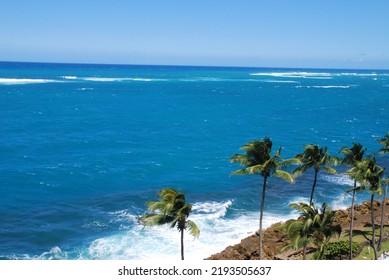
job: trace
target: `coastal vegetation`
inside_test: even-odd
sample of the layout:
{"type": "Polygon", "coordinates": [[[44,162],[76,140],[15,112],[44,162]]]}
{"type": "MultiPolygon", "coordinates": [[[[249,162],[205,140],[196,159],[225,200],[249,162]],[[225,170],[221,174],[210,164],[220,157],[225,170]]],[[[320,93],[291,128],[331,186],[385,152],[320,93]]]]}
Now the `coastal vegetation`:
{"type": "Polygon", "coordinates": [[[196,223],[188,219],[189,216],[192,210],[192,205],[187,203],[186,202],[184,194],[171,188],[165,188],[158,193],[160,200],[155,202],[147,202],[149,213],[139,217],[139,221],[145,226],[158,226],[166,224],[169,224],[171,228],[176,228],[180,232],[181,252],[181,259],[184,260],[184,231],[187,230],[190,234],[196,238],[200,235],[200,231],[196,223]]]}
{"type": "Polygon", "coordinates": [[[354,211],[354,207],[357,187],[358,179],[357,175],[359,172],[358,164],[362,161],[366,148],[364,149],[362,145],[358,143],[353,143],[351,148],[344,147],[340,149],[340,153],[342,153],[344,157],[341,164],[348,166],[352,166],[354,167],[344,172],[348,175],[353,179],[353,183],[352,196],[350,212],[350,219],[349,242],[349,252],[350,260],[352,260],[353,254],[353,248],[352,250],[353,242],[353,233],[354,211]]]}
{"type": "Polygon", "coordinates": [[[245,167],[234,172],[231,175],[246,175],[244,174],[255,175],[257,174],[263,177],[262,192],[260,204],[259,234],[259,259],[262,259],[263,225],[262,226],[267,181],[270,176],[278,177],[290,183],[294,183],[294,179],[292,175],[283,169],[289,165],[301,163],[298,159],[294,158],[283,160],[281,158],[281,148],[278,149],[274,156],[271,156],[272,142],[269,138],[266,137],[262,140],[256,140],[248,143],[241,147],[245,154],[236,154],[231,157],[231,163],[236,162],[245,167]]]}
{"type": "Polygon", "coordinates": [[[315,188],[317,181],[318,173],[322,167],[327,173],[332,174],[336,174],[336,170],[330,167],[338,163],[337,159],[329,154],[327,147],[320,147],[314,143],[309,145],[305,145],[303,152],[294,156],[298,159],[301,160],[302,164],[296,168],[293,172],[293,176],[300,176],[309,169],[314,168],[314,178],[311,191],[309,204],[313,205],[313,200],[315,188]]]}
{"type": "Polygon", "coordinates": [[[300,219],[289,221],[286,225],[286,231],[291,241],[290,245],[289,245],[284,248],[292,248],[296,250],[303,248],[303,259],[306,260],[306,249],[308,245],[312,243],[316,246],[317,250],[315,255],[315,259],[321,259],[324,255],[324,250],[333,235],[337,235],[340,236],[342,230],[340,226],[334,224],[335,213],[325,202],[319,209],[312,204],[299,203],[297,204],[290,204],[291,208],[298,210],[300,214],[300,219]]]}
{"type": "MultiPolygon", "coordinates": [[[[349,260],[354,258],[356,245],[353,241],[353,228],[355,200],[356,192],[365,191],[370,192],[370,214],[371,232],[370,245],[374,253],[374,259],[378,259],[377,250],[381,250],[385,220],[385,209],[387,190],[389,179],[384,177],[385,169],[377,165],[375,155],[371,154],[364,158],[366,149],[359,143],[354,143],[350,148],[342,147],[339,152],[343,155],[342,159],[329,154],[327,147],[320,147],[316,144],[304,145],[304,151],[293,158],[283,161],[281,159],[281,147],[272,158],[271,153],[272,142],[266,137],[262,140],[255,140],[246,144],[241,149],[246,153],[233,155],[230,161],[238,163],[245,167],[232,173],[233,175],[258,174],[263,177],[262,192],[260,204],[259,247],[259,259],[263,258],[262,248],[263,244],[263,233],[262,222],[267,180],[271,175],[281,178],[293,184],[296,177],[301,175],[309,169],[314,168],[314,177],[310,195],[309,204],[301,203],[290,204],[292,208],[298,210],[301,218],[287,222],[284,228],[291,243],[284,248],[302,249],[303,260],[307,257],[307,248],[312,242],[316,250],[313,259],[325,259],[330,258],[331,254],[326,253],[326,247],[334,234],[340,236],[342,228],[334,222],[336,212],[329,208],[325,203],[319,208],[315,207],[313,200],[319,171],[322,169],[331,175],[338,172],[332,167],[341,164],[352,167],[343,173],[353,179],[353,188],[346,192],[352,192],[352,197],[350,210],[348,250],[349,260]],[[376,237],[376,226],[374,206],[375,196],[382,196],[381,209],[380,234],[377,241],[376,237]],[[291,164],[298,164],[291,175],[284,169],[291,164]]],[[[378,153],[385,154],[389,152],[389,132],[383,138],[376,140],[383,146],[378,153]]]]}
{"type": "MultiPolygon", "coordinates": [[[[342,259],[347,255],[347,259],[354,259],[363,249],[367,244],[373,251],[372,259],[378,259],[378,252],[387,247],[389,231],[385,231],[386,219],[385,205],[389,203],[386,198],[389,179],[385,174],[385,169],[377,164],[376,154],[370,154],[365,157],[366,149],[359,143],[353,143],[351,147],[342,147],[339,151],[343,158],[330,155],[327,148],[312,144],[304,146],[304,151],[292,158],[282,160],[281,153],[281,146],[272,156],[272,148],[273,144],[270,138],[266,137],[261,140],[254,140],[245,144],[240,149],[245,153],[235,154],[230,158],[230,163],[239,163],[243,168],[234,171],[230,175],[258,175],[262,177],[262,185],[259,212],[258,246],[255,250],[259,260],[271,257],[263,254],[264,231],[262,223],[263,219],[267,185],[269,177],[276,177],[290,183],[295,183],[295,179],[309,169],[314,168],[314,177],[310,195],[309,204],[303,203],[294,203],[289,206],[300,214],[299,218],[288,221],[281,225],[273,226],[272,233],[276,235],[284,246],[277,248],[278,253],[288,250],[301,251],[301,259],[342,259]],[[336,170],[332,167],[341,164],[350,168],[341,173],[350,177],[353,181],[353,187],[345,193],[352,193],[351,205],[348,211],[334,211],[324,202],[320,207],[314,206],[314,195],[318,174],[321,168],[330,174],[336,174],[336,170]],[[354,225],[356,208],[355,200],[356,192],[368,192],[371,200],[358,207],[359,215],[366,214],[368,209],[370,217],[368,221],[359,222],[358,229],[355,233],[354,225]],[[377,240],[376,236],[377,223],[374,211],[380,207],[380,232],[377,240]],[[370,231],[361,228],[361,224],[371,227],[370,231]],[[293,172],[289,172],[291,165],[298,165],[293,172]],[[377,196],[382,197],[382,201],[376,201],[377,196]],[[360,236],[364,237],[365,241],[361,240],[360,236]],[[365,210],[361,211],[362,205],[365,210]]],[[[139,221],[145,226],[151,226],[169,224],[172,228],[176,227],[181,235],[181,258],[184,259],[184,243],[183,238],[185,229],[196,238],[201,233],[196,224],[188,219],[192,209],[192,205],[186,203],[184,194],[168,187],[158,193],[160,200],[155,202],[148,202],[148,213],[140,217],[139,221]]],[[[388,154],[389,132],[385,137],[377,140],[383,146],[377,154],[388,154]]],[[[251,248],[253,243],[249,241],[251,248]]]]}

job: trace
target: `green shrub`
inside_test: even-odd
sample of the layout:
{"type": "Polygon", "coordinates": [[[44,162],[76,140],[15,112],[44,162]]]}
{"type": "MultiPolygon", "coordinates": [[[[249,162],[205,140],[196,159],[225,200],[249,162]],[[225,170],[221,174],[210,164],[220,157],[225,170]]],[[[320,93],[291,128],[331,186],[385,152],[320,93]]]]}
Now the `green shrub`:
{"type": "MultiPolygon", "coordinates": [[[[338,242],[334,242],[328,243],[326,247],[325,248],[323,259],[329,260],[340,259],[341,257],[345,257],[349,255],[349,242],[347,241],[340,241],[338,242]]],[[[361,246],[358,242],[353,242],[352,246],[352,250],[353,254],[357,253],[361,246]]]]}

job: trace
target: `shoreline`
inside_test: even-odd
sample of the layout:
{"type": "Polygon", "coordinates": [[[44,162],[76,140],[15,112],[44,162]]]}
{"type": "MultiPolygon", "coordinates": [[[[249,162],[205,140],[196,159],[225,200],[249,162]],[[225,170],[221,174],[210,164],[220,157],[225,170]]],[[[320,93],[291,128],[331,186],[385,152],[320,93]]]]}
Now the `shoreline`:
{"type": "MultiPolygon", "coordinates": [[[[290,243],[289,239],[286,235],[283,226],[286,222],[276,222],[264,230],[263,235],[263,244],[264,260],[286,260],[299,259],[301,251],[290,250],[280,253],[281,249],[290,243]]],[[[238,243],[227,247],[222,251],[211,255],[204,260],[258,260],[258,251],[259,245],[258,230],[257,232],[243,239],[238,243]]],[[[364,201],[360,204],[354,205],[354,230],[363,229],[371,227],[370,202],[364,201]]],[[[339,224],[342,228],[342,234],[349,231],[350,221],[350,207],[343,210],[336,210],[336,215],[335,224],[339,224]]],[[[375,220],[376,224],[380,224],[381,210],[381,201],[376,200],[373,205],[375,213],[375,220]]],[[[389,228],[389,197],[386,201],[385,212],[386,221],[385,219],[386,236],[388,239],[389,235],[388,226],[389,228]]],[[[376,228],[376,235],[379,231],[379,228],[376,228]]]]}

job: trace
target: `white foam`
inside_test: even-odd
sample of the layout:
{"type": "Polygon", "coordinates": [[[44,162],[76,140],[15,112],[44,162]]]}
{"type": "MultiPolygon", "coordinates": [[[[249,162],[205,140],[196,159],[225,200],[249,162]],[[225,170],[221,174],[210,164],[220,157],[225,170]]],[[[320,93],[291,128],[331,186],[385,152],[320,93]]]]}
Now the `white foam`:
{"type": "Polygon", "coordinates": [[[295,204],[302,203],[309,204],[309,198],[308,196],[306,197],[295,197],[291,200],[290,200],[289,204],[295,204]]]}
{"type": "Polygon", "coordinates": [[[328,85],[326,86],[307,86],[307,88],[322,88],[326,89],[333,88],[340,88],[344,89],[352,87],[348,85],[349,86],[342,86],[332,85],[328,85]]]}
{"type": "Polygon", "coordinates": [[[249,75],[253,76],[269,76],[273,77],[290,78],[326,78],[330,79],[332,75],[331,73],[321,72],[303,72],[298,71],[294,72],[268,72],[252,73],[249,75]]]}
{"type": "Polygon", "coordinates": [[[125,78],[105,78],[91,77],[87,77],[85,78],[80,78],[81,80],[97,82],[110,82],[121,81],[125,81],[129,79],[125,78]]]}
{"type": "Polygon", "coordinates": [[[0,78],[0,84],[7,85],[26,84],[33,84],[46,83],[57,82],[59,81],[48,79],[36,79],[18,78],[0,78]]]}
{"type": "MultiPolygon", "coordinates": [[[[193,204],[193,213],[188,218],[197,224],[201,231],[199,238],[195,239],[186,232],[184,236],[185,248],[185,260],[201,260],[223,250],[228,246],[238,243],[242,239],[258,231],[259,213],[255,212],[250,212],[230,218],[226,218],[228,208],[233,205],[233,201],[224,201],[222,202],[210,201],[193,204]]],[[[180,259],[180,235],[178,231],[167,226],[153,227],[145,227],[138,224],[129,230],[110,236],[100,238],[92,242],[87,250],[88,258],[97,259],[115,259],[150,260],[166,259],[174,261],[180,259]]],[[[285,215],[269,213],[264,213],[263,227],[265,228],[276,222],[283,221],[297,216],[295,214],[285,215]]]]}
{"type": "Polygon", "coordinates": [[[76,80],[77,78],[77,76],[62,76],[62,78],[72,80],[76,80]]]}
{"type": "Polygon", "coordinates": [[[370,77],[385,76],[389,76],[389,74],[381,73],[361,73],[349,72],[345,72],[343,73],[339,73],[334,75],[341,76],[348,76],[365,77],[370,77]]]}
{"type": "Polygon", "coordinates": [[[215,219],[223,217],[226,215],[228,207],[230,207],[231,206],[233,202],[229,200],[230,201],[219,203],[221,202],[213,202],[213,201],[198,203],[194,203],[192,207],[192,211],[194,212],[194,218],[192,219],[203,219],[201,218],[210,219],[215,219]]]}
{"type": "Polygon", "coordinates": [[[78,90],[82,91],[93,90],[95,89],[93,88],[79,88],[78,90]]]}
{"type": "Polygon", "coordinates": [[[83,78],[78,78],[85,81],[102,82],[120,82],[127,81],[144,82],[163,81],[165,81],[165,79],[160,79],[142,78],[123,78],[105,77],[81,77],[83,78]]]}
{"type": "Polygon", "coordinates": [[[299,82],[298,81],[286,80],[261,80],[261,82],[272,83],[295,83],[299,84],[299,82]]]}
{"type": "Polygon", "coordinates": [[[347,209],[351,205],[350,201],[351,195],[347,194],[342,194],[330,203],[329,205],[332,209],[337,210],[342,210],[347,209]]]}
{"type": "Polygon", "coordinates": [[[368,73],[345,72],[338,73],[320,72],[293,71],[289,71],[291,72],[264,72],[252,73],[249,75],[254,76],[265,76],[280,77],[285,78],[283,77],[294,78],[328,78],[344,76],[367,77],[371,77],[375,78],[381,76],[389,76],[389,74],[387,73],[374,73],[376,72],[368,73]]]}
{"type": "Polygon", "coordinates": [[[66,259],[66,253],[62,252],[62,251],[57,245],[50,250],[51,251],[45,252],[38,257],[33,258],[35,259],[42,260],[55,260],[66,259]]]}
{"type": "MultiPolygon", "coordinates": [[[[347,175],[339,174],[335,174],[333,175],[322,175],[321,178],[326,181],[338,185],[354,187],[354,180],[347,175]]],[[[357,185],[359,185],[358,183],[357,185]]]]}

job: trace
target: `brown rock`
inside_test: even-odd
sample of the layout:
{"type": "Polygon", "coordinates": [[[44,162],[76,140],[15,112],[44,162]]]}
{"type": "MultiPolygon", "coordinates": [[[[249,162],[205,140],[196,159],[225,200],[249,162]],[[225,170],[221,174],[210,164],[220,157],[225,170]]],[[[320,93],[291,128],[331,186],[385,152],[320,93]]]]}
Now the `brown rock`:
{"type": "MultiPolygon", "coordinates": [[[[298,257],[299,252],[291,252],[280,254],[282,248],[291,243],[288,237],[287,237],[283,228],[284,223],[278,223],[272,225],[263,232],[263,251],[264,259],[287,259],[298,257]]],[[[242,242],[228,247],[220,253],[213,254],[208,260],[254,260],[259,258],[258,250],[259,248],[259,243],[258,232],[240,241],[242,242]]],[[[370,212],[370,201],[365,201],[360,205],[355,205],[354,212],[354,229],[361,228],[371,223],[370,212]]],[[[350,209],[345,210],[338,210],[336,214],[336,223],[341,225],[343,231],[348,231],[350,224],[350,209]]],[[[381,206],[382,203],[375,201],[373,205],[375,212],[376,223],[380,222],[381,206]]],[[[385,215],[389,218],[389,207],[385,207],[385,215]]],[[[389,205],[389,199],[387,199],[385,204],[389,205]]]]}

